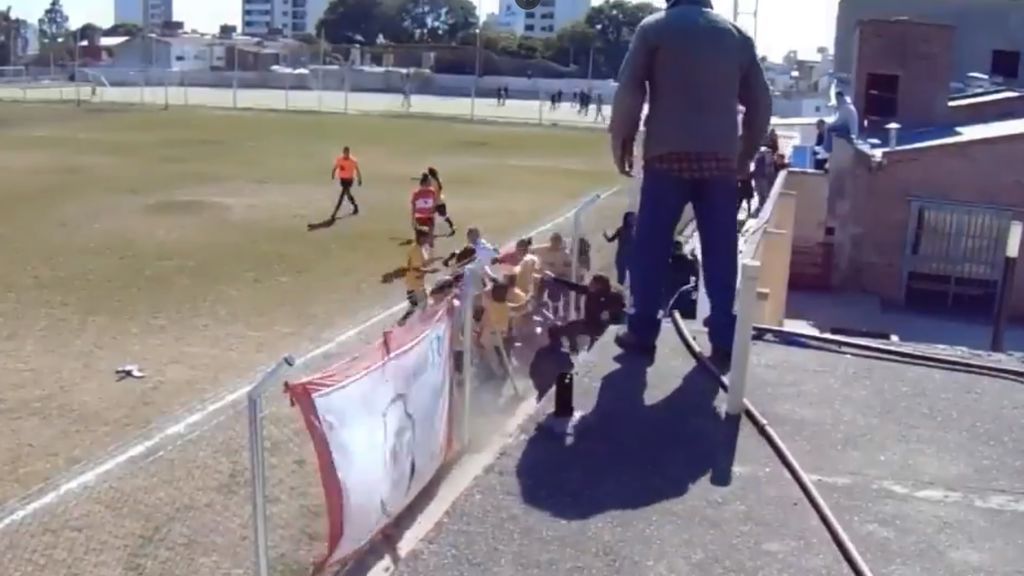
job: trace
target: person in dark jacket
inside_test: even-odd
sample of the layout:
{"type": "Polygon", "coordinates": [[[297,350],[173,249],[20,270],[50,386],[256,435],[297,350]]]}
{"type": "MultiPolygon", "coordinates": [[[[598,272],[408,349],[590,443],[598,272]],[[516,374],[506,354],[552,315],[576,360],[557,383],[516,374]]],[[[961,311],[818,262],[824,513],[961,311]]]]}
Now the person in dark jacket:
{"type": "Polygon", "coordinates": [[[609,235],[605,232],[604,237],[607,242],[617,242],[615,257],[615,265],[617,276],[617,281],[620,286],[625,286],[628,280],[628,273],[629,257],[632,247],[635,234],[635,212],[628,211],[623,214],[622,222],[620,226],[613,234],[609,235]]]}
{"type": "Polygon", "coordinates": [[[735,317],[733,313],[738,272],[736,214],[736,180],[750,178],[751,163],[767,133],[773,100],[753,40],[743,29],[716,13],[710,0],[668,0],[666,8],[645,18],[634,30],[618,79],[609,129],[614,162],[620,174],[633,175],[635,142],[646,105],[643,169],[636,235],[630,268],[631,311],[627,330],[616,336],[616,343],[627,352],[653,358],[662,323],[660,313],[675,231],[687,205],[692,204],[701,243],[704,282],[710,303],[709,330],[711,361],[726,371],[731,359],[735,317]],[[737,126],[739,106],[743,107],[741,131],[737,126]]]}
{"type": "Polygon", "coordinates": [[[541,399],[554,387],[559,376],[564,373],[571,373],[574,368],[572,357],[564,348],[562,329],[558,326],[550,326],[547,331],[548,343],[536,351],[529,367],[529,376],[537,393],[537,398],[541,399]]]}
{"type": "Polygon", "coordinates": [[[579,352],[581,338],[588,338],[587,348],[607,330],[610,325],[621,324],[625,321],[626,302],[622,293],[613,289],[609,278],[601,274],[595,274],[586,285],[548,275],[544,280],[558,285],[583,297],[583,317],[569,322],[561,327],[563,336],[569,341],[570,352],[579,352]]]}

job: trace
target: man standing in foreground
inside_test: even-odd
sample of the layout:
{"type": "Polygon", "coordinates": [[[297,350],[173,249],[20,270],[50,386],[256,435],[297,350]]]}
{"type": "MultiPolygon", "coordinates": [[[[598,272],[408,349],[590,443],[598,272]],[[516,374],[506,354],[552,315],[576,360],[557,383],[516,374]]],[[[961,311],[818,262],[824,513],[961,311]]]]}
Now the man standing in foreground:
{"type": "Polygon", "coordinates": [[[634,142],[646,96],[649,107],[644,144],[644,168],[636,235],[630,272],[633,307],[626,330],[616,337],[617,344],[628,352],[653,356],[661,322],[660,310],[671,257],[674,231],[687,204],[692,202],[701,244],[705,284],[712,309],[706,323],[712,348],[711,358],[721,369],[729,366],[735,322],[734,305],[737,274],[737,178],[750,178],[750,165],[766,133],[771,115],[771,96],[752,40],[745,32],[713,11],[710,0],[668,0],[667,9],[648,17],[637,27],[621,69],[609,127],[616,166],[623,175],[632,175],[634,142]],[[743,105],[742,136],[737,128],[737,105],[743,105]]]}
{"type": "Polygon", "coordinates": [[[351,154],[349,146],[347,146],[343,148],[342,154],[336,160],[332,172],[332,180],[337,178],[341,187],[341,191],[336,205],[329,220],[333,222],[337,219],[337,215],[346,197],[353,207],[352,215],[358,215],[359,208],[351,191],[354,182],[361,186],[362,184],[361,173],[358,162],[351,154]]]}

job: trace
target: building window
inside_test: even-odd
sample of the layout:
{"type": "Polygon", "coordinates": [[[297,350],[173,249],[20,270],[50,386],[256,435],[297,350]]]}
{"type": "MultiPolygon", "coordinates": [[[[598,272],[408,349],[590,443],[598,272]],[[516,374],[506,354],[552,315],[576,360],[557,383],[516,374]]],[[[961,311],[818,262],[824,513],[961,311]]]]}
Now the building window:
{"type": "Polygon", "coordinates": [[[992,54],[990,70],[991,75],[1000,77],[1004,79],[1010,79],[1014,80],[1020,78],[1020,72],[1021,52],[1009,50],[993,50],[992,54]]]}
{"type": "Polygon", "coordinates": [[[534,25],[532,24],[528,24],[524,26],[524,31],[527,32],[533,32],[534,30],[534,25]]]}
{"type": "Polygon", "coordinates": [[[554,12],[544,12],[540,14],[540,19],[553,20],[554,18],[554,12]]]}
{"type": "Polygon", "coordinates": [[[180,62],[182,62],[186,60],[186,57],[183,55],[176,55],[175,57],[175,61],[180,62]]]}
{"type": "Polygon", "coordinates": [[[867,73],[865,85],[864,112],[865,118],[882,119],[896,118],[898,111],[899,76],[891,74],[867,73]]]}
{"type": "Polygon", "coordinates": [[[555,5],[555,0],[541,0],[539,6],[542,7],[554,7],[555,5]]]}
{"type": "Polygon", "coordinates": [[[304,32],[305,28],[304,23],[294,22],[291,27],[293,32],[304,32]]]}
{"type": "Polygon", "coordinates": [[[535,14],[534,12],[530,11],[531,12],[526,12],[524,17],[527,19],[534,19],[536,15],[535,14]]]}

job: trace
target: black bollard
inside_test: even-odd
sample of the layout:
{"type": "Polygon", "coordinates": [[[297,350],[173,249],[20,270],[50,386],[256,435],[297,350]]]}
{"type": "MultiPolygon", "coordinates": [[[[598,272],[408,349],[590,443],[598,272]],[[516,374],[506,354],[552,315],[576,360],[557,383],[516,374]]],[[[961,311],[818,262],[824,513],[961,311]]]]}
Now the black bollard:
{"type": "Polygon", "coordinates": [[[574,385],[573,380],[573,374],[570,372],[563,372],[558,375],[555,386],[555,404],[553,416],[556,418],[573,418],[575,411],[573,400],[574,385]]]}

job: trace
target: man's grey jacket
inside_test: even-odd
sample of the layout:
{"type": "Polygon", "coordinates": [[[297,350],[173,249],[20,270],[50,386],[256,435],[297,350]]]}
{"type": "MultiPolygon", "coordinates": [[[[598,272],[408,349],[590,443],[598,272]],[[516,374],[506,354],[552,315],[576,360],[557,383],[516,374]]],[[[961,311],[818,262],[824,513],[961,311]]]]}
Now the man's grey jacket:
{"type": "Polygon", "coordinates": [[[637,28],[621,68],[609,128],[615,145],[636,138],[645,98],[649,100],[645,123],[644,158],[649,158],[668,153],[709,153],[737,159],[742,171],[747,171],[767,131],[772,109],[771,95],[752,39],[737,26],[712,11],[711,0],[671,0],[667,9],[646,18],[637,28]],[[741,136],[738,125],[737,103],[745,107],[741,136]]]}

